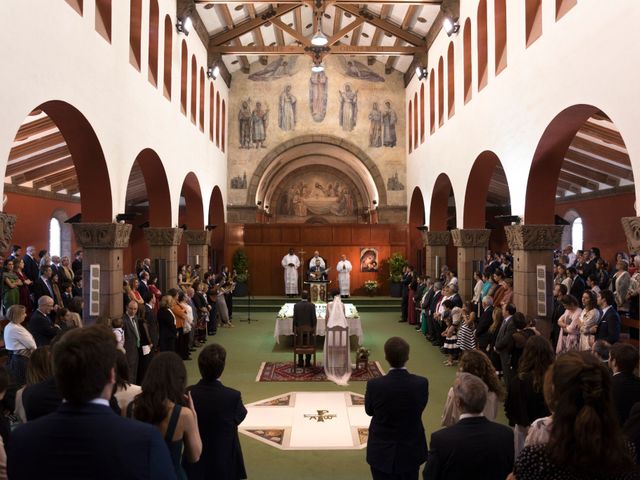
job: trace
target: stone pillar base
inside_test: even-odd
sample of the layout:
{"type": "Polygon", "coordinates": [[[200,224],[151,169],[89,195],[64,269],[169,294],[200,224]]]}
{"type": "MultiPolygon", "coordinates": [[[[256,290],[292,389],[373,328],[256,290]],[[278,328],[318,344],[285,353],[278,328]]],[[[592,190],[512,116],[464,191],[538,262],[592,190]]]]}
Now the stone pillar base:
{"type": "Polygon", "coordinates": [[[163,293],[172,288],[177,288],[177,251],[182,239],[183,229],[179,228],[165,228],[149,227],[144,229],[144,236],[150,246],[148,253],[153,263],[155,260],[164,261],[164,271],[154,272],[158,275],[159,287],[163,293]]]}
{"type": "Polygon", "coordinates": [[[550,321],[552,310],[553,265],[553,250],[560,247],[563,226],[551,225],[514,225],[505,227],[506,234],[509,246],[513,254],[514,268],[514,294],[513,299],[518,311],[524,313],[527,318],[538,318],[539,331],[548,337],[550,330],[550,321]],[[537,278],[537,265],[544,265],[546,269],[546,291],[545,298],[547,315],[543,317],[538,315],[537,278]]]}
{"type": "Polygon", "coordinates": [[[75,223],[73,227],[77,242],[82,247],[83,253],[82,271],[83,285],[83,319],[86,324],[94,323],[99,316],[105,316],[109,318],[121,317],[123,315],[122,284],[124,278],[123,269],[123,249],[128,247],[132,225],[116,223],[75,223]],[[90,266],[97,263],[100,267],[100,289],[98,315],[91,315],[92,306],[90,302],[90,267],[90,266]]]}
{"type": "Polygon", "coordinates": [[[487,229],[455,229],[451,231],[454,246],[458,247],[457,252],[457,269],[459,293],[463,300],[470,300],[473,295],[474,280],[473,277],[475,263],[476,265],[484,259],[491,231],[487,229]]]}
{"type": "Polygon", "coordinates": [[[438,278],[440,274],[439,268],[446,263],[447,246],[450,241],[451,235],[449,231],[425,231],[422,232],[424,244],[426,248],[425,258],[426,262],[426,271],[427,275],[431,276],[434,280],[438,278]]]}
{"type": "Polygon", "coordinates": [[[211,232],[207,230],[184,230],[183,237],[187,244],[187,262],[193,266],[199,264],[203,272],[205,272],[209,270],[208,248],[211,240],[211,232]]]}

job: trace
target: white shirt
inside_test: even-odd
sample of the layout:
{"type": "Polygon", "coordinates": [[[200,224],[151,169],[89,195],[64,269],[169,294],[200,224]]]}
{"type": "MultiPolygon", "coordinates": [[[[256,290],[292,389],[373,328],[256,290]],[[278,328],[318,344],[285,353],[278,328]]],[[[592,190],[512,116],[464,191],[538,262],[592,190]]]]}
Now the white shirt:
{"type": "Polygon", "coordinates": [[[311,268],[315,266],[316,264],[316,260],[318,260],[320,261],[320,265],[323,269],[326,266],[324,260],[320,257],[319,256],[317,257],[313,256],[315,257],[312,257],[309,263],[309,268],[311,268]]]}
{"type": "Polygon", "coordinates": [[[4,330],[4,339],[6,350],[15,351],[28,349],[35,350],[37,347],[36,343],[31,333],[22,325],[9,322],[4,330]]]}

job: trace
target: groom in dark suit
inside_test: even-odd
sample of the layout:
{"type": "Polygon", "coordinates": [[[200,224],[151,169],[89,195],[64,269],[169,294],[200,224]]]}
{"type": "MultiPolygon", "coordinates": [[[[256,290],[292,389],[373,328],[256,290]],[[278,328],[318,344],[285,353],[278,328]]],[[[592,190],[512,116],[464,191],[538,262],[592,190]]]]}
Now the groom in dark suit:
{"type": "Polygon", "coordinates": [[[459,421],[453,426],[434,432],[431,437],[429,457],[423,473],[424,480],[465,480],[473,478],[492,480],[504,480],[512,470],[514,459],[514,444],[513,431],[508,427],[490,421],[482,415],[486,402],[488,389],[481,379],[469,373],[459,373],[453,385],[454,399],[461,413],[459,421]]]}
{"type": "MultiPolygon", "coordinates": [[[[303,291],[301,295],[302,300],[294,305],[293,318],[293,327],[294,333],[299,326],[311,326],[315,330],[317,322],[316,310],[314,304],[308,301],[309,295],[308,291],[303,291]]],[[[298,367],[303,368],[303,354],[298,354],[298,367]]],[[[307,353],[305,362],[307,368],[311,366],[311,355],[307,353]]]]}
{"type": "Polygon", "coordinates": [[[203,348],[198,358],[199,369],[202,379],[195,385],[188,388],[198,415],[198,425],[203,447],[198,463],[183,463],[190,480],[210,479],[235,480],[247,478],[237,428],[247,415],[247,411],[243,404],[240,392],[225,386],[219,380],[226,364],[226,350],[216,343],[203,348]]]}
{"type": "Polygon", "coordinates": [[[409,344],[401,337],[391,337],[384,345],[385,357],[391,367],[387,375],[370,380],[367,384],[365,398],[365,412],[372,417],[369,429],[367,452],[367,458],[374,480],[414,480],[418,478],[419,467],[427,458],[427,444],[421,416],[428,402],[428,380],[423,377],[411,374],[406,370],[405,365],[409,357],[409,344]]]}

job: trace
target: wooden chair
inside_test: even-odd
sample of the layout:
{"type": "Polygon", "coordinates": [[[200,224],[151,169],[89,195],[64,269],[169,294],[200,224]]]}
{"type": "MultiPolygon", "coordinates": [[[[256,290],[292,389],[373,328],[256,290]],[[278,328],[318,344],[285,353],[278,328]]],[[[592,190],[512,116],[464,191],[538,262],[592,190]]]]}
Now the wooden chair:
{"type": "MultiPolygon", "coordinates": [[[[307,325],[297,326],[294,332],[293,355],[294,359],[292,371],[296,373],[297,355],[299,354],[304,355],[311,354],[313,357],[313,367],[316,367],[316,336],[314,327],[307,325]]],[[[306,361],[303,367],[303,372],[305,372],[306,366],[306,361]]]]}
{"type": "Polygon", "coordinates": [[[327,358],[333,358],[335,353],[343,358],[345,357],[350,358],[350,345],[348,327],[333,326],[326,329],[326,342],[324,354],[326,366],[327,358]]]}

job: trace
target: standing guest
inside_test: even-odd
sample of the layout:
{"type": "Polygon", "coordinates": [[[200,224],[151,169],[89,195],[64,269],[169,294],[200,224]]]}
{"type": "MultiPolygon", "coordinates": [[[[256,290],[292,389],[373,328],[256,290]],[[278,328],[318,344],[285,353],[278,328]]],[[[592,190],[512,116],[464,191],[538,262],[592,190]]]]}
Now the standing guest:
{"type": "Polygon", "coordinates": [[[142,355],[142,344],[143,346],[141,326],[138,317],[138,304],[134,301],[129,301],[126,311],[123,317],[124,344],[124,348],[129,367],[130,377],[133,382],[137,384],[138,370],[142,355]]]}
{"type": "Polygon", "coordinates": [[[282,258],[281,264],[284,270],[285,293],[288,297],[292,297],[298,294],[298,269],[300,266],[300,260],[294,252],[294,248],[289,248],[289,253],[282,258]]]}
{"type": "Polygon", "coordinates": [[[583,309],[579,318],[580,331],[579,350],[584,351],[589,351],[594,343],[597,327],[600,317],[600,312],[597,307],[597,301],[596,294],[589,290],[585,290],[582,297],[582,301],[583,309]]]}
{"type": "Polygon", "coordinates": [[[368,381],[365,396],[365,412],[372,417],[369,432],[367,448],[367,459],[374,480],[399,479],[417,479],[419,467],[427,458],[427,444],[421,416],[428,402],[428,380],[423,377],[411,374],[406,370],[405,365],[409,358],[409,344],[401,337],[392,337],[386,341],[384,347],[385,357],[391,367],[386,375],[368,381]]]}
{"type": "Polygon", "coordinates": [[[429,340],[430,334],[428,327],[429,321],[429,317],[431,313],[430,307],[436,294],[435,283],[430,276],[426,276],[425,281],[425,286],[424,293],[421,300],[420,304],[421,308],[421,316],[420,329],[423,335],[425,335],[429,340]]]}
{"type": "Polygon", "coordinates": [[[438,321],[437,314],[440,305],[444,300],[444,295],[441,281],[435,281],[433,287],[434,292],[427,309],[427,340],[431,342],[435,346],[439,346],[443,345],[440,325],[438,321]]]}
{"type": "Polygon", "coordinates": [[[468,301],[464,304],[461,314],[461,318],[460,325],[458,330],[457,345],[461,352],[472,350],[476,349],[476,339],[474,334],[475,326],[476,314],[472,303],[468,301]]]}
{"type": "Polygon", "coordinates": [[[156,297],[148,292],[145,298],[144,314],[144,318],[149,334],[149,339],[151,347],[151,352],[157,350],[159,342],[159,328],[156,312],[156,304],[155,306],[156,297]]]}
{"type": "Polygon", "coordinates": [[[563,297],[569,292],[566,286],[561,284],[554,285],[553,294],[553,309],[551,317],[551,332],[550,339],[555,350],[556,349],[560,332],[560,328],[557,322],[564,313],[565,309],[560,300],[563,297]]]}
{"type": "Polygon", "coordinates": [[[176,320],[176,327],[177,331],[175,352],[185,361],[188,357],[188,348],[186,342],[187,338],[184,331],[187,314],[186,310],[181,302],[183,292],[174,289],[170,289],[168,294],[172,294],[174,301],[171,309],[176,320]]]}
{"type": "Polygon", "coordinates": [[[417,323],[416,318],[416,307],[414,298],[418,287],[418,277],[414,272],[411,279],[411,283],[409,285],[408,293],[407,316],[407,321],[409,325],[414,325],[417,323]]]}
{"type": "Polygon", "coordinates": [[[605,340],[612,345],[619,341],[621,326],[620,317],[615,308],[614,294],[609,290],[602,290],[597,296],[597,302],[602,314],[596,332],[596,340],[600,339],[605,340]]]}
{"type": "Polygon", "coordinates": [[[461,309],[458,307],[454,307],[450,299],[443,302],[444,310],[442,320],[445,326],[445,330],[441,333],[444,338],[443,348],[440,350],[447,356],[447,360],[445,360],[444,365],[448,366],[452,366],[456,364],[459,353],[459,348],[457,344],[457,334],[461,319],[461,309]]]}
{"type": "Polygon", "coordinates": [[[352,270],[352,265],[345,254],[342,254],[340,260],[337,265],[336,269],[338,273],[338,279],[340,291],[341,298],[348,298],[350,295],[350,273],[352,270]]]}
{"type": "Polygon", "coordinates": [[[149,280],[149,273],[144,270],[140,272],[139,281],[137,286],[137,290],[144,302],[144,300],[149,292],[149,288],[148,284],[149,280]]]}
{"type": "Polygon", "coordinates": [[[231,322],[229,316],[228,309],[226,304],[226,300],[222,286],[219,282],[214,287],[215,293],[216,291],[215,297],[216,309],[218,322],[222,327],[229,328],[234,326],[231,322]]]}
{"type": "Polygon", "coordinates": [[[50,265],[45,265],[40,268],[40,275],[35,281],[32,291],[35,302],[41,297],[45,295],[50,297],[55,303],[55,295],[51,281],[52,271],[50,265]]]}
{"type": "Polygon", "coordinates": [[[631,276],[629,289],[627,293],[627,300],[629,304],[629,316],[632,318],[639,318],[640,301],[639,297],[640,291],[640,255],[634,255],[633,262],[634,271],[631,276]]]}
{"type": "Polygon", "coordinates": [[[505,282],[505,276],[503,271],[498,268],[493,272],[493,277],[496,287],[492,295],[494,299],[494,305],[498,308],[502,308],[503,303],[508,293],[508,287],[505,282]]]}
{"type": "Polygon", "coordinates": [[[158,313],[159,339],[158,346],[160,352],[169,351],[175,352],[176,340],[178,333],[176,326],[176,318],[172,310],[174,301],[173,297],[169,295],[164,295],[161,300],[158,313]]]}
{"type": "Polygon", "coordinates": [[[628,263],[624,260],[619,260],[616,264],[617,269],[611,280],[611,288],[614,292],[618,313],[624,315],[628,315],[630,306],[628,296],[631,280],[628,270],[628,263]]]}
{"type": "Polygon", "coordinates": [[[138,289],[140,282],[135,276],[128,281],[129,288],[128,291],[128,300],[136,302],[139,308],[144,305],[144,301],[142,296],[138,289]]]}
{"type": "Polygon", "coordinates": [[[60,257],[56,255],[52,256],[51,257],[51,263],[52,271],[54,275],[57,274],[60,279],[60,274],[59,272],[62,268],[61,261],[60,257]]]}
{"type": "Polygon", "coordinates": [[[619,480],[640,478],[633,461],[632,454],[625,441],[617,421],[611,399],[611,379],[606,367],[596,358],[588,352],[571,351],[557,358],[552,371],[552,404],[554,409],[552,426],[548,443],[526,446],[515,461],[514,472],[516,480],[527,480],[558,479],[567,480],[590,479],[604,479],[619,480]]]}
{"type": "Polygon", "coordinates": [[[62,297],[63,307],[68,308],[73,297],[72,284],[70,283],[63,283],[60,287],[62,297]]]}
{"type": "Polygon", "coordinates": [[[9,322],[4,329],[4,341],[5,347],[10,353],[10,357],[8,367],[9,372],[14,383],[19,387],[26,383],[26,372],[29,358],[37,346],[33,336],[22,324],[26,317],[26,308],[21,305],[13,305],[7,311],[6,315],[9,322]]]}
{"type": "Polygon", "coordinates": [[[15,403],[15,407],[14,411],[22,423],[26,423],[27,419],[23,399],[23,394],[26,388],[32,385],[38,384],[47,380],[53,378],[52,362],[50,349],[48,346],[38,348],[34,350],[29,359],[26,371],[26,385],[16,392],[15,403]]]}
{"type": "Polygon", "coordinates": [[[74,297],[82,297],[83,288],[82,281],[82,277],[78,275],[75,275],[74,277],[72,291],[74,297]]]}
{"type": "Polygon", "coordinates": [[[115,373],[116,377],[115,382],[114,396],[122,413],[125,414],[128,406],[138,394],[140,394],[142,390],[140,386],[130,382],[129,368],[126,356],[123,351],[119,350],[116,355],[115,373]]]}
{"type": "Polygon", "coordinates": [[[140,277],[142,276],[142,272],[146,272],[149,276],[150,279],[151,277],[151,260],[148,258],[144,258],[142,261],[140,270],[136,269],[136,274],[140,277]]]}
{"type": "Polygon", "coordinates": [[[186,354],[186,359],[190,359],[189,353],[193,346],[193,341],[195,328],[194,315],[194,311],[191,300],[194,293],[193,287],[190,286],[186,288],[186,292],[180,292],[183,294],[179,295],[179,300],[186,313],[184,328],[184,335],[185,339],[183,340],[186,344],[183,348],[186,354]]]}
{"type": "Polygon", "coordinates": [[[115,342],[111,333],[103,327],[93,326],[83,329],[76,329],[68,333],[55,345],[53,358],[56,382],[65,401],[57,411],[38,420],[21,426],[14,430],[8,452],[8,474],[11,479],[63,478],[121,479],[133,478],[175,479],[169,456],[160,436],[154,428],[119,417],[108,407],[115,381],[114,367],[116,358],[115,342]]]}
{"type": "Polygon", "coordinates": [[[230,322],[232,321],[233,305],[233,291],[235,287],[235,270],[233,274],[230,274],[228,267],[223,265],[221,268],[221,272],[218,278],[218,282],[223,290],[224,292],[224,298],[228,313],[228,317],[230,322]]]}
{"type": "Polygon", "coordinates": [[[405,266],[403,269],[403,274],[401,282],[402,288],[401,317],[400,323],[407,322],[408,317],[409,299],[409,290],[413,275],[413,267],[409,266],[405,266]]]}
{"type": "Polygon", "coordinates": [[[162,297],[162,293],[160,289],[159,289],[157,285],[158,281],[158,277],[154,275],[154,276],[150,278],[148,285],[149,291],[156,299],[155,304],[155,313],[157,314],[162,297]]]}
{"type": "Polygon", "coordinates": [[[568,294],[573,296],[577,299],[581,299],[582,295],[586,288],[586,285],[584,280],[578,273],[576,268],[570,267],[568,270],[569,277],[571,280],[571,284],[568,288],[568,294]]]}
{"type": "Polygon", "coordinates": [[[484,284],[482,277],[482,275],[479,271],[475,271],[473,276],[475,283],[473,291],[473,296],[471,301],[473,310],[478,316],[480,314],[479,309],[480,304],[481,300],[482,291],[484,284]]]}
{"type": "Polygon", "coordinates": [[[170,454],[174,472],[178,480],[186,480],[187,476],[182,466],[183,446],[185,460],[190,463],[194,463],[199,460],[202,450],[202,444],[199,432],[196,412],[191,395],[187,393],[187,406],[183,406],[185,399],[185,392],[187,373],[183,362],[178,355],[173,352],[162,352],[153,358],[142,386],[142,393],[135,397],[128,410],[135,419],[155,426],[160,432],[164,438],[170,454]]]}
{"type": "Polygon", "coordinates": [[[558,323],[560,330],[556,350],[557,355],[572,350],[579,350],[580,327],[580,318],[582,311],[578,304],[578,300],[571,295],[567,295],[559,299],[565,309],[565,313],[559,318],[558,323]]]}
{"type": "Polygon", "coordinates": [[[122,352],[126,354],[125,345],[125,336],[123,326],[124,322],[123,318],[116,317],[111,320],[110,323],[112,331],[116,340],[117,349],[122,352]]]}
{"type": "Polygon", "coordinates": [[[5,262],[2,274],[2,292],[3,290],[2,302],[5,312],[13,305],[19,304],[20,298],[20,286],[22,286],[22,282],[18,277],[14,271],[14,260],[10,260],[5,262]]]}
{"type": "Polygon", "coordinates": [[[60,307],[64,307],[64,302],[60,288],[59,283],[59,278],[58,273],[52,271],[51,282],[51,286],[53,290],[54,294],[54,303],[60,307]]]}
{"type": "Polygon", "coordinates": [[[32,284],[32,288],[37,279],[38,279],[39,273],[38,261],[36,261],[35,256],[35,246],[28,246],[26,249],[26,253],[23,258],[24,262],[24,272],[27,277],[31,280],[32,284]]]}
{"type": "Polygon", "coordinates": [[[554,353],[550,342],[542,336],[536,336],[529,339],[526,344],[515,376],[508,391],[507,399],[505,403],[505,412],[510,425],[514,427],[515,451],[517,455],[522,449],[530,426],[535,419],[550,415],[543,394],[544,377],[545,373],[554,360],[554,353]]]}
{"type": "Polygon", "coordinates": [[[483,299],[487,296],[492,296],[496,285],[493,281],[492,275],[488,268],[485,268],[483,272],[482,277],[483,283],[481,293],[481,299],[483,299]]]}
{"type": "Polygon", "coordinates": [[[32,283],[32,281],[28,278],[24,272],[24,260],[21,258],[14,261],[14,271],[18,279],[23,283],[19,287],[19,304],[23,305],[26,309],[27,316],[30,316],[32,312],[32,304],[30,296],[30,291],[29,289],[32,283]]]}
{"type": "Polygon", "coordinates": [[[495,343],[497,335],[502,325],[504,317],[502,308],[493,308],[492,319],[492,323],[488,330],[489,340],[486,351],[494,366],[497,372],[501,372],[502,370],[501,362],[499,354],[495,349],[495,343]]]}
{"type": "Polygon", "coordinates": [[[535,327],[535,319],[528,323],[525,317],[522,313],[517,312],[514,315],[513,319],[516,329],[513,335],[514,343],[512,351],[511,362],[512,371],[517,373],[520,358],[527,342],[532,336],[540,334],[535,327]]]}
{"type": "Polygon", "coordinates": [[[208,304],[204,291],[206,287],[206,283],[200,281],[196,281],[193,286],[194,290],[194,294],[192,299],[195,309],[194,314],[196,318],[196,331],[195,338],[196,342],[204,343],[206,340],[206,332],[208,316],[211,308],[208,304]]]}
{"type": "Polygon", "coordinates": [[[58,271],[59,277],[62,283],[71,283],[72,285],[75,275],[70,264],[70,260],[68,256],[63,256],[61,260],[61,265],[58,271]]]}
{"type": "MultiPolygon", "coordinates": [[[[471,350],[463,353],[460,360],[459,371],[474,375],[482,380],[488,388],[488,391],[484,408],[482,414],[489,420],[494,421],[497,416],[498,410],[498,405],[505,399],[505,389],[500,381],[490,360],[486,354],[478,350],[471,350]]],[[[461,413],[457,404],[454,398],[454,390],[452,386],[448,393],[442,417],[442,426],[449,426],[453,425],[459,421],[461,413]]]]}
{"type": "Polygon", "coordinates": [[[513,374],[511,367],[511,354],[513,347],[513,337],[516,327],[513,321],[513,316],[516,312],[516,307],[512,304],[508,304],[503,307],[504,320],[501,325],[496,335],[496,339],[494,349],[499,355],[501,368],[507,390],[509,390],[513,374]]]}
{"type": "Polygon", "coordinates": [[[34,311],[29,320],[28,329],[33,336],[38,347],[48,345],[58,332],[61,329],[53,323],[49,315],[50,315],[54,308],[53,299],[45,294],[38,299],[38,308],[34,311]]]}
{"type": "Polygon", "coordinates": [[[217,308],[217,299],[218,295],[217,291],[217,287],[214,285],[208,289],[206,294],[209,307],[209,316],[207,326],[207,335],[212,336],[217,334],[217,322],[218,324],[217,315],[218,317],[217,308]]]}
{"type": "Polygon", "coordinates": [[[78,250],[75,254],[75,258],[71,266],[75,276],[82,276],[82,250],[78,250]]]}
{"type": "Polygon", "coordinates": [[[238,426],[248,414],[243,404],[240,392],[223,385],[220,380],[226,364],[226,351],[221,345],[214,344],[204,348],[198,358],[198,366],[202,379],[188,389],[198,415],[198,424],[202,445],[202,453],[198,462],[194,463],[182,462],[190,480],[203,480],[214,477],[223,480],[247,479],[238,433],[238,426]]]}
{"type": "Polygon", "coordinates": [[[488,387],[478,376],[463,372],[458,375],[453,385],[454,401],[461,414],[459,421],[453,425],[431,434],[431,449],[423,474],[424,480],[466,480],[472,478],[480,478],[488,480],[504,480],[512,469],[514,457],[513,442],[513,432],[507,427],[486,419],[483,413],[487,401],[488,387]]]}
{"type": "MultiPolygon", "coordinates": [[[[317,321],[315,305],[308,301],[309,297],[309,293],[307,291],[303,291],[301,295],[301,301],[296,303],[293,310],[293,330],[295,335],[298,327],[305,326],[311,327],[315,330],[317,321]]],[[[301,368],[305,367],[311,367],[311,354],[306,354],[305,362],[303,365],[303,355],[298,353],[297,367],[301,368]]]]}
{"type": "Polygon", "coordinates": [[[636,402],[640,402],[640,379],[633,372],[638,366],[640,359],[637,348],[629,344],[618,343],[610,347],[609,366],[612,372],[612,392],[614,407],[616,411],[620,426],[623,426],[628,418],[631,409],[636,402]]]}
{"type": "Polygon", "coordinates": [[[476,340],[477,348],[486,353],[488,347],[491,342],[491,334],[489,330],[493,322],[493,313],[494,309],[493,302],[493,297],[489,296],[484,296],[482,299],[482,313],[479,319],[474,333],[476,340]]]}
{"type": "Polygon", "coordinates": [[[10,261],[8,260],[14,261],[17,259],[22,257],[22,247],[19,245],[13,245],[10,254],[7,256],[6,261],[10,261]]]}

